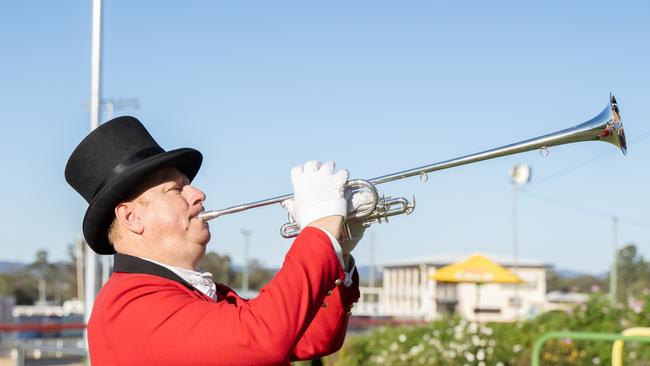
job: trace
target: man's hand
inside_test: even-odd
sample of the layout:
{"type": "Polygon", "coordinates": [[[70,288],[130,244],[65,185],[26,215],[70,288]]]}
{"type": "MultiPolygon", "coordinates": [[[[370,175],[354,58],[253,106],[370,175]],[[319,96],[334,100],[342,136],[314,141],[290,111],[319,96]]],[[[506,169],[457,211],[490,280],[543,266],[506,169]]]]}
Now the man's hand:
{"type": "Polygon", "coordinates": [[[340,239],[342,224],[347,214],[347,202],[344,196],[344,186],[349,176],[347,170],[340,170],[334,174],[334,162],[327,162],[322,164],[318,161],[308,161],[303,165],[295,167],[291,170],[291,178],[294,190],[294,198],[282,203],[301,228],[308,226],[314,226],[327,231],[335,237],[340,239]]]}
{"type": "MultiPolygon", "coordinates": [[[[347,233],[344,233],[344,239],[341,244],[343,254],[345,255],[350,253],[356,246],[363,236],[365,231],[369,225],[361,222],[347,223],[348,228],[347,233]]],[[[372,204],[373,195],[367,191],[354,191],[346,190],[345,195],[348,206],[348,213],[367,210],[372,204]]]]}

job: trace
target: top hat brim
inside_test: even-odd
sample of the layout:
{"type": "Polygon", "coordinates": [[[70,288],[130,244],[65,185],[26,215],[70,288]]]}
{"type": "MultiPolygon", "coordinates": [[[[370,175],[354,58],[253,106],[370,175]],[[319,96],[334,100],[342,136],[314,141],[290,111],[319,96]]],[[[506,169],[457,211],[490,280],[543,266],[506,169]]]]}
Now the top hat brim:
{"type": "Polygon", "coordinates": [[[105,185],[92,200],[85,214],[83,221],[83,232],[88,245],[99,254],[115,254],[115,249],[108,239],[108,229],[115,217],[114,210],[116,205],[133,193],[134,188],[148,175],[159,168],[168,167],[174,167],[186,175],[190,183],[198,172],[202,162],[202,155],[198,150],[187,148],[182,148],[158,154],[142,160],[121,172],[118,176],[105,185]]]}

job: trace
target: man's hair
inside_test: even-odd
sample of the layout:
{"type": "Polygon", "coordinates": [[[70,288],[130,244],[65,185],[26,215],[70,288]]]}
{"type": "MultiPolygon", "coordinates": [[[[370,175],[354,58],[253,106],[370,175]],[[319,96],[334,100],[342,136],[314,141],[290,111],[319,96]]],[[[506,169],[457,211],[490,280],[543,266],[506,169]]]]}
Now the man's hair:
{"type": "MultiPolygon", "coordinates": [[[[117,240],[122,239],[119,231],[118,218],[113,214],[113,218],[109,226],[107,233],[107,238],[110,244],[114,247],[117,240]]],[[[130,201],[136,201],[146,206],[149,202],[145,199],[140,196],[145,189],[147,187],[142,185],[138,187],[119,203],[130,201]]]]}
{"type": "Polygon", "coordinates": [[[117,221],[117,217],[114,217],[109,227],[107,232],[107,236],[108,240],[111,245],[115,246],[115,242],[120,239],[120,235],[118,232],[117,221]]]}

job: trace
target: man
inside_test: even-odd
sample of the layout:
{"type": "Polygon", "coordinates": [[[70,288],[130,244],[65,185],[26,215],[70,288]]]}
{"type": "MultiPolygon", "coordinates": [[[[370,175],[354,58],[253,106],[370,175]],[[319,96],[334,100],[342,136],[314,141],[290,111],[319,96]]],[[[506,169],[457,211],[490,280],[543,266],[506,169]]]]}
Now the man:
{"type": "Polygon", "coordinates": [[[209,225],[197,217],[204,209],[205,194],[190,184],[200,168],[203,156],[196,150],[188,148],[164,151],[136,118],[125,116],[108,121],[90,133],[72,153],[65,170],[66,181],[90,203],[83,220],[83,232],[88,245],[99,254],[115,254],[114,272],[97,297],[88,326],[89,349],[92,365],[286,365],[292,360],[308,359],[335,352],[342,345],[352,304],[359,298],[358,279],[350,253],[363,233],[362,228],[355,239],[338,242],[349,205],[343,193],[348,171],[334,172],[334,164],[311,161],[291,171],[295,199],[284,205],[303,229],[292,245],[280,270],[254,300],[243,299],[228,287],[212,282],[210,274],[196,272],[196,265],[205,253],[210,236],[209,225]]]}

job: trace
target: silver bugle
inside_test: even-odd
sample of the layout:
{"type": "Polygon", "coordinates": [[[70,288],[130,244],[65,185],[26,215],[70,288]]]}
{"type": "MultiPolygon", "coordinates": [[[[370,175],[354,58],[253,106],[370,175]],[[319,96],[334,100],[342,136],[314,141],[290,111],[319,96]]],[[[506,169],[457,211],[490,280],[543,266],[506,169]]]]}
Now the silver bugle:
{"type": "MultiPolygon", "coordinates": [[[[422,176],[432,172],[514,154],[566,144],[585,141],[603,141],[617,146],[623,154],[627,153],[626,140],[617,102],[614,96],[610,94],[609,104],[598,115],[587,121],[572,127],[552,133],[519,142],[461,157],[373,178],[366,181],[373,185],[377,185],[415,176],[422,176]]],[[[285,200],[293,198],[292,194],[285,195],[231,207],[220,210],[206,211],[199,214],[199,218],[206,221],[222,216],[264,206],[280,203],[285,200]]]]}

